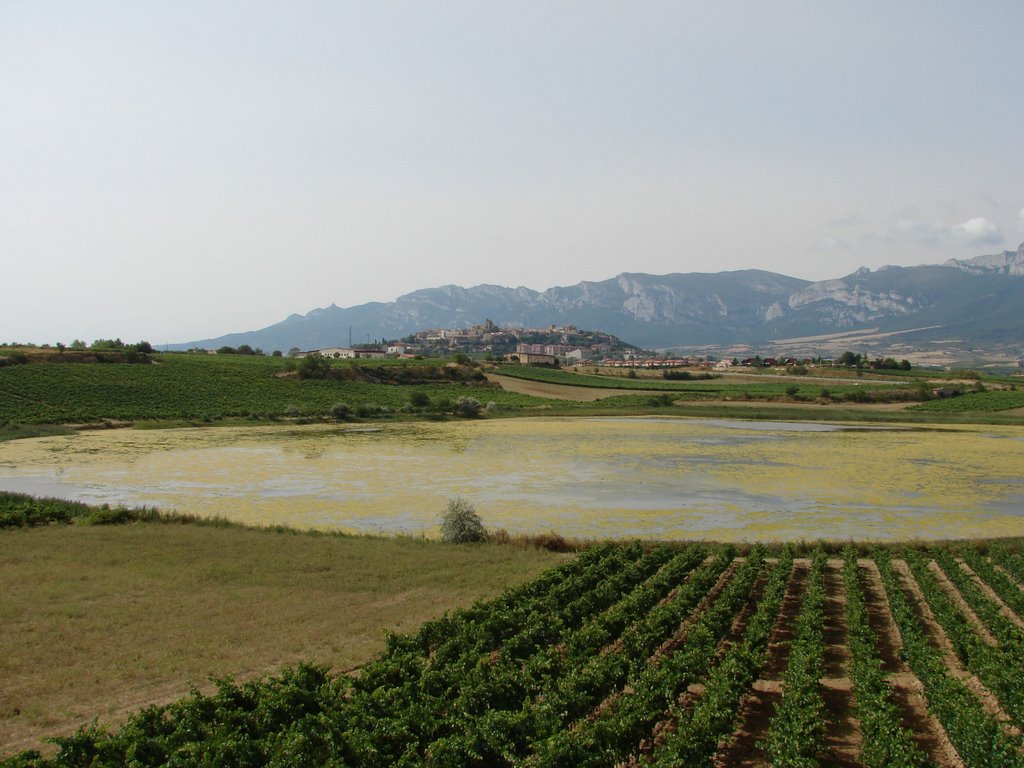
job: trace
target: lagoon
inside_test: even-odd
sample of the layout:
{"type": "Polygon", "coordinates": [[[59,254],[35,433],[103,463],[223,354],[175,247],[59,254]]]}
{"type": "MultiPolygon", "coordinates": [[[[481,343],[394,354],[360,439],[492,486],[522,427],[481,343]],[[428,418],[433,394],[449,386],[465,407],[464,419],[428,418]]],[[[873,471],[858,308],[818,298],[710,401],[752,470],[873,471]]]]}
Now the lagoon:
{"type": "Polygon", "coordinates": [[[473,421],[248,426],[180,429],[90,431],[0,444],[0,489],[101,503],[149,506],[264,525],[434,536],[447,498],[460,494],[473,502],[487,525],[515,533],[554,531],[570,537],[748,540],[959,538],[1024,534],[1024,429],[1013,427],[903,427],[676,418],[617,417],[496,419],[473,421]]]}

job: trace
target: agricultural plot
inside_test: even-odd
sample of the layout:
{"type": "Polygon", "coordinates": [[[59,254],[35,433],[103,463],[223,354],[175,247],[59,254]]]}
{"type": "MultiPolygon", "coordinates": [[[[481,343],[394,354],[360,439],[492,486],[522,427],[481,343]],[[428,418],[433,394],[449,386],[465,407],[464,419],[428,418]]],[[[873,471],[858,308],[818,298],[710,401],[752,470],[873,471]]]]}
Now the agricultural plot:
{"type": "Polygon", "coordinates": [[[852,396],[869,400],[867,393],[910,393],[911,383],[872,380],[854,381],[837,379],[823,387],[820,382],[801,382],[798,377],[781,378],[777,381],[749,377],[744,381],[735,376],[688,380],[668,380],[660,378],[629,378],[621,376],[608,376],[571,372],[565,370],[526,365],[502,365],[494,371],[500,375],[534,381],[583,387],[636,390],[641,391],[669,392],[679,399],[767,399],[784,396],[819,397],[825,389],[831,397],[852,396]]]}
{"type": "Polygon", "coordinates": [[[92,422],[107,420],[209,420],[226,417],[329,416],[337,403],[344,403],[353,409],[364,406],[395,411],[407,405],[414,390],[421,392],[434,401],[444,398],[454,402],[460,397],[473,397],[485,404],[492,401],[504,408],[543,404],[543,400],[494,388],[476,387],[460,383],[442,383],[407,386],[343,380],[300,380],[280,377],[286,362],[276,357],[167,354],[157,356],[155,364],[32,364],[0,368],[0,421],[22,424],[92,422]]]}
{"type": "Polygon", "coordinates": [[[968,393],[960,396],[929,401],[914,406],[914,410],[942,413],[995,412],[1019,408],[1024,408],[1024,391],[1018,390],[999,390],[993,391],[968,393]]]}
{"type": "Polygon", "coordinates": [[[217,693],[142,711],[113,734],[91,726],[58,741],[60,752],[52,761],[29,755],[11,759],[7,765],[517,766],[544,768],[591,766],[1018,766],[1024,764],[1024,622],[1021,618],[1024,558],[999,545],[987,551],[914,548],[860,557],[850,548],[837,557],[818,550],[798,559],[788,548],[771,555],[760,545],[740,558],[732,548],[603,545],[496,599],[427,623],[415,634],[390,637],[385,653],[352,676],[333,677],[320,668],[300,666],[271,679],[239,686],[223,680],[217,693]]]}

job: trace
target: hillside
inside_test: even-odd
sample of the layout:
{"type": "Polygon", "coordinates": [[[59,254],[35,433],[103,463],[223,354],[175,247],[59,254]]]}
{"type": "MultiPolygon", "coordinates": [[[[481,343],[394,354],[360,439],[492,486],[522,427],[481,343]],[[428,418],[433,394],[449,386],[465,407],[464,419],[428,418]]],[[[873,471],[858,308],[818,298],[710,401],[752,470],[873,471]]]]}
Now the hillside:
{"type": "Polygon", "coordinates": [[[1024,243],[1018,250],[932,265],[863,269],[843,277],[814,283],[762,270],[659,275],[624,273],[612,279],[538,291],[489,285],[467,288],[451,285],[419,290],[387,303],[370,303],[344,309],[335,305],[292,316],[264,329],[171,345],[173,349],[248,345],[269,350],[312,349],[342,344],[348,340],[350,326],[354,338],[399,338],[416,331],[436,327],[468,327],[489,318],[502,327],[541,327],[570,324],[603,331],[647,348],[767,344],[772,340],[870,329],[873,334],[897,333],[899,343],[951,340],[962,347],[1004,345],[1016,349],[1024,336],[1024,316],[1017,310],[1024,305],[1024,243]]]}

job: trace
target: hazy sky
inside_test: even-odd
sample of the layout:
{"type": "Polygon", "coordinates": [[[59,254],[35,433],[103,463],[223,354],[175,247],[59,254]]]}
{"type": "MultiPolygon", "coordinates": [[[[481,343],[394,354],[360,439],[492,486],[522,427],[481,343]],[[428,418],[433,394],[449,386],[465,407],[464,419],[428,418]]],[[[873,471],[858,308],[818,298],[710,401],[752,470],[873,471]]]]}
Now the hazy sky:
{"type": "Polygon", "coordinates": [[[623,271],[659,273],[761,268],[810,279],[842,276],[861,266],[912,265],[1014,249],[1024,238],[1024,4],[1019,0],[702,2],[570,1],[354,2],[0,0],[0,341],[50,342],[112,337],[178,342],[259,328],[315,307],[390,300],[419,287],[492,283],[538,289],[612,277],[623,271]]]}

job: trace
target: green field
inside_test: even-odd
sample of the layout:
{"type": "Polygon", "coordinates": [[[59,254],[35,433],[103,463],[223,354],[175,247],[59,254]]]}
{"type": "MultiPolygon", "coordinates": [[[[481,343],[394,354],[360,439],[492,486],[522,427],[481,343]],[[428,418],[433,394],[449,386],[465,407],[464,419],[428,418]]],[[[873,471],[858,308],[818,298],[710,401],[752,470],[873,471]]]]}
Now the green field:
{"type": "Polygon", "coordinates": [[[970,392],[954,397],[933,400],[914,406],[914,410],[936,413],[950,413],[999,412],[1019,408],[1024,408],[1024,391],[1018,390],[1000,390],[983,392],[970,392]]]}
{"type": "MultiPolygon", "coordinates": [[[[393,385],[354,380],[302,380],[277,376],[286,370],[287,358],[235,355],[158,354],[152,364],[32,364],[0,367],[0,423],[38,424],[87,423],[108,420],[122,421],[173,420],[202,421],[234,417],[270,418],[285,415],[327,417],[335,405],[383,407],[396,412],[407,404],[413,391],[422,391],[434,401],[473,397],[483,403],[494,402],[500,408],[517,408],[544,403],[542,399],[464,383],[428,383],[420,385],[393,385]]],[[[410,361],[410,369],[414,363],[428,367],[428,361],[410,361]]]]}
{"type": "Polygon", "coordinates": [[[438,360],[331,361],[336,378],[301,379],[288,369],[296,363],[286,358],[245,355],[209,355],[166,353],[153,355],[153,364],[44,362],[0,367],[0,440],[59,433],[59,425],[163,425],[272,420],[330,420],[337,405],[347,406],[349,418],[441,418],[451,414],[460,398],[472,398],[483,406],[493,403],[486,415],[595,415],[675,413],[682,416],[713,413],[748,419],[869,419],[908,422],[980,420],[1014,424],[1021,416],[998,413],[1018,406],[1018,393],[1006,390],[926,403],[920,410],[878,411],[859,405],[912,402],[920,397],[921,385],[845,376],[822,383],[799,377],[727,376],[710,380],[676,381],[648,377],[600,376],[532,366],[500,365],[494,372],[530,381],[578,387],[637,390],[635,395],[615,395],[589,403],[516,393],[482,383],[479,368],[449,366],[438,360]],[[808,410],[805,405],[828,406],[808,410]],[[756,407],[733,407],[739,403],[756,407]]]}
{"type": "MultiPolygon", "coordinates": [[[[599,545],[488,602],[461,609],[389,638],[385,649],[353,676],[332,674],[325,666],[302,664],[253,682],[220,681],[215,689],[143,709],[118,727],[89,726],[56,741],[60,749],[51,760],[30,753],[7,761],[8,766],[400,766],[580,768],[644,765],[660,767],[765,764],[781,766],[860,765],[870,768],[941,766],[1019,766],[1024,745],[1024,620],[1024,562],[1015,545],[914,547],[869,551],[812,549],[802,558],[790,547],[767,551],[761,544],[741,555],[730,547],[599,545]]],[[[325,575],[298,590],[303,594],[332,579],[325,575]]]]}

